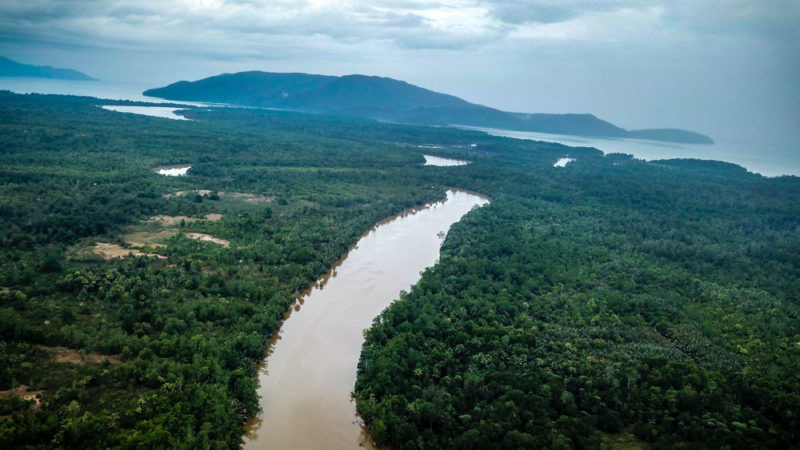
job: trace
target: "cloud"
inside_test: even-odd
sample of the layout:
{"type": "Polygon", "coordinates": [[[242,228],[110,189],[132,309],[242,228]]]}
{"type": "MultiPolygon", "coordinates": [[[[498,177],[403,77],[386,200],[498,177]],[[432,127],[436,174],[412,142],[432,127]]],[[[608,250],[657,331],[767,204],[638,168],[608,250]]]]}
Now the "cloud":
{"type": "Polygon", "coordinates": [[[510,33],[510,37],[516,39],[543,39],[567,41],[590,41],[594,43],[611,41],[622,42],[640,39],[643,36],[652,36],[663,31],[662,25],[664,12],[663,7],[649,7],[644,9],[624,8],[606,12],[589,12],[560,22],[544,23],[528,23],[522,24],[510,33]]]}
{"type": "Polygon", "coordinates": [[[772,38],[797,39],[800,8],[797,3],[789,0],[769,3],[744,0],[713,1],[648,1],[612,0],[601,2],[581,0],[441,0],[435,1],[399,0],[356,0],[345,2],[329,0],[178,0],[166,1],[144,0],[78,0],[67,2],[56,0],[30,0],[25,2],[3,2],[0,6],[0,28],[4,39],[48,41],[55,44],[118,45],[126,48],[151,46],[157,43],[166,50],[184,49],[193,42],[214,40],[246,49],[264,47],[264,42],[279,36],[300,40],[361,44],[367,41],[388,42],[400,48],[419,49],[469,49],[510,38],[535,38],[565,40],[608,39],[624,40],[664,30],[687,33],[736,34],[758,34],[772,38]]]}
{"type": "Polygon", "coordinates": [[[250,46],[271,36],[292,36],[309,39],[323,38],[345,42],[373,40],[391,41],[400,46],[429,48],[469,46],[498,36],[495,24],[484,8],[471,1],[441,2],[433,5],[420,2],[383,1],[342,3],[323,0],[310,0],[302,2],[275,1],[209,0],[142,1],[138,2],[121,0],[105,2],[81,1],[67,2],[35,0],[25,5],[2,3],[0,23],[6,36],[29,37],[53,42],[82,41],[87,45],[107,45],[109,41],[134,45],[148,45],[156,41],[167,47],[194,39],[222,38],[250,46]]]}
{"type": "Polygon", "coordinates": [[[800,3],[793,0],[776,0],[765,2],[741,0],[705,1],[679,0],[666,9],[665,19],[673,26],[694,32],[717,35],[751,35],[784,40],[797,40],[800,35],[800,29],[797,25],[800,21],[800,3]]]}
{"type": "Polygon", "coordinates": [[[603,2],[566,0],[543,0],[537,1],[515,0],[496,0],[492,2],[491,14],[498,19],[506,23],[516,25],[529,23],[544,24],[552,24],[564,22],[582,15],[600,11],[611,11],[627,6],[633,6],[642,2],[636,3],[628,1],[607,1],[603,2]]]}
{"type": "Polygon", "coordinates": [[[668,124],[690,128],[697,122],[701,131],[713,127],[725,114],[729,129],[744,129],[740,110],[757,117],[796,117],[800,112],[800,1],[787,0],[290,0],[0,0],[0,53],[28,63],[73,67],[102,78],[171,81],[240,70],[303,71],[328,74],[367,73],[403,79],[500,108],[524,111],[589,111],[628,127],[668,124]]]}

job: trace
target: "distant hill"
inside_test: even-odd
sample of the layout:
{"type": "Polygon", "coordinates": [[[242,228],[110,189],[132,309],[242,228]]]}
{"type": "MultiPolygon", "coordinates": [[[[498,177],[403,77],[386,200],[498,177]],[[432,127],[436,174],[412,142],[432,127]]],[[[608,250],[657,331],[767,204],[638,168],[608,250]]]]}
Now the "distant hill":
{"type": "Polygon", "coordinates": [[[29,77],[74,80],[97,81],[96,79],[81,72],[72,69],[56,68],[49,66],[38,66],[23,64],[4,57],[0,56],[0,77],[29,77]]]}
{"type": "Polygon", "coordinates": [[[644,129],[642,130],[632,130],[628,133],[631,138],[673,142],[684,143],[714,144],[713,140],[709,137],[695,132],[679,129],[644,129]]]}
{"type": "Polygon", "coordinates": [[[232,74],[223,74],[192,82],[182,81],[163,87],[144,91],[143,95],[173,100],[211,102],[245,106],[275,108],[306,112],[360,117],[393,122],[442,126],[459,125],[599,137],[625,137],[683,143],[712,144],[711,138],[691,131],[670,129],[628,131],[589,114],[531,114],[507,112],[468,102],[455,96],[439,93],[390,78],[363,75],[329,76],[298,73],[273,73],[252,71],[232,74]]]}

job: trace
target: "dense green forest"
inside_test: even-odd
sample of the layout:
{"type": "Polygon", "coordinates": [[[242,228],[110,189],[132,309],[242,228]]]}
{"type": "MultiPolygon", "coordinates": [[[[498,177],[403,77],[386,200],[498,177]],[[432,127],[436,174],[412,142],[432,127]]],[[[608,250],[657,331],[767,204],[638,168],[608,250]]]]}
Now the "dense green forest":
{"type": "Polygon", "coordinates": [[[443,197],[447,186],[468,189],[491,195],[493,203],[470,213],[447,234],[439,263],[376,320],[366,334],[356,389],[359,409],[378,443],[394,448],[598,448],[606,446],[713,448],[789,448],[798,440],[800,405],[800,180],[794,177],[766,179],[729,164],[682,160],[645,162],[584,148],[492,137],[472,131],[383,124],[371,121],[250,109],[194,108],[181,113],[195,121],[176,121],[104,111],[98,98],[0,94],[0,388],[0,447],[237,448],[245,419],[257,411],[255,368],[295,294],[313,282],[373,223],[402,209],[443,197]],[[427,153],[473,160],[467,167],[422,167],[422,146],[427,153]],[[152,168],[178,164],[192,165],[188,177],[164,177],[152,168]],[[98,244],[113,246],[128,257],[107,259],[97,253],[98,244]],[[189,239],[196,232],[224,240],[229,246],[189,239]],[[553,168],[553,161],[564,156],[575,158],[566,168],[553,168]]]}
{"type": "Polygon", "coordinates": [[[0,101],[0,228],[0,287],[0,391],[26,385],[27,392],[41,392],[40,408],[19,407],[24,391],[0,401],[6,421],[0,424],[0,447],[139,447],[238,448],[243,421],[257,409],[255,366],[263,358],[268,341],[298,290],[303,290],[341,256],[363,231],[385,216],[444,196],[444,188],[418,182],[422,156],[395,146],[372,146],[298,133],[167,120],[106,111],[97,107],[97,99],[2,94],[0,101]],[[106,260],[90,251],[97,242],[130,247],[124,236],[148,232],[147,218],[160,215],[185,217],[163,247],[154,242],[138,251],[144,256],[106,260]],[[191,177],[163,177],[151,167],[191,162],[191,177]],[[191,231],[230,241],[230,248],[186,238],[191,231]],[[77,361],[59,362],[58,346],[78,352],[77,361]],[[233,192],[272,200],[268,202],[239,201],[223,194],[233,192]],[[222,213],[221,221],[192,220],[222,213]],[[203,189],[210,194],[173,195],[203,189]]]}
{"type": "Polygon", "coordinates": [[[674,160],[646,164],[615,154],[598,160],[584,153],[565,170],[542,173],[541,153],[517,144],[505,146],[491,162],[498,177],[488,176],[477,163],[466,170],[476,172],[468,187],[494,196],[494,202],[455,224],[443,247],[440,262],[423,274],[421,281],[377,318],[366,335],[357,381],[358,407],[378,443],[403,448],[797,448],[800,431],[800,303],[800,184],[796,178],[766,179],[725,163],[674,160]]]}

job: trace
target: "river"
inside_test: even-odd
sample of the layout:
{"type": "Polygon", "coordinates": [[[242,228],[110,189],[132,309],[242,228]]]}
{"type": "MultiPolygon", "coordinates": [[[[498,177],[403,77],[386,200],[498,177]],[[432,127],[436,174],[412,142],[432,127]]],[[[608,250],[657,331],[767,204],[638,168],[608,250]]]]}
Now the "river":
{"type": "Polygon", "coordinates": [[[356,377],[356,369],[363,341],[362,331],[370,326],[373,319],[395,299],[401,290],[407,290],[419,280],[421,271],[438,260],[440,246],[448,229],[474,207],[489,203],[487,198],[463,191],[449,190],[445,200],[414,209],[382,221],[361,237],[355,246],[311,289],[302,295],[273,340],[268,357],[259,374],[262,413],[248,423],[245,438],[245,449],[355,449],[370,445],[369,439],[364,433],[351,396],[356,377]]]}

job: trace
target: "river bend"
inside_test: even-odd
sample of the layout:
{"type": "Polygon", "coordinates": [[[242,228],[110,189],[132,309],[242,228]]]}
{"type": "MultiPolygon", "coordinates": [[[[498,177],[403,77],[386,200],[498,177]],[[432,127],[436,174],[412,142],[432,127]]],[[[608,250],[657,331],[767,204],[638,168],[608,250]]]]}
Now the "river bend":
{"type": "Polygon", "coordinates": [[[267,361],[259,374],[262,413],[247,424],[245,449],[356,449],[370,444],[363,432],[351,396],[356,377],[356,369],[363,340],[362,331],[370,326],[373,319],[395,299],[401,290],[407,290],[420,279],[420,272],[437,261],[441,244],[450,227],[474,207],[488,203],[488,199],[475,194],[456,190],[448,190],[446,199],[382,221],[360,238],[355,247],[312,288],[301,296],[273,341],[267,361]]]}

